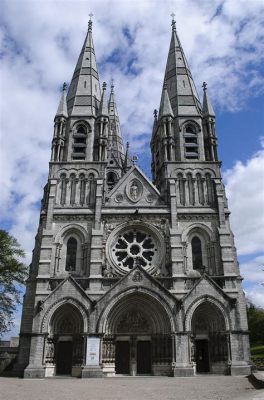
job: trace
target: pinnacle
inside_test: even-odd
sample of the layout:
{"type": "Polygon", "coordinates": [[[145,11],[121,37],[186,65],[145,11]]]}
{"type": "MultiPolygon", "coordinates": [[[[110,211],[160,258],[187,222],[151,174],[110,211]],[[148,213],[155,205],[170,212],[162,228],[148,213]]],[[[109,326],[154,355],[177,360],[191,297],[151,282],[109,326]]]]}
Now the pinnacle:
{"type": "Polygon", "coordinates": [[[215,116],[215,113],[209,98],[207,91],[207,83],[205,82],[203,82],[203,85],[202,85],[204,93],[203,102],[203,115],[206,116],[215,116]]]}

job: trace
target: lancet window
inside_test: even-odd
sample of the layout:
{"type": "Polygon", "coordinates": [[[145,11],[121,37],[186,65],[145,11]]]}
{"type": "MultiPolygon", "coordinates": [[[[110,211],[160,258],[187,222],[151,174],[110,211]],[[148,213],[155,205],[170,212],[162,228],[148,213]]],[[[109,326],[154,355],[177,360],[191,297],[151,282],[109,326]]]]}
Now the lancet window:
{"type": "Polygon", "coordinates": [[[107,186],[109,191],[111,191],[113,187],[114,187],[117,182],[117,177],[115,173],[111,171],[107,175],[107,186]]]}
{"type": "Polygon", "coordinates": [[[67,242],[67,248],[66,261],[66,265],[65,270],[68,271],[74,271],[76,270],[77,252],[77,242],[76,238],[72,237],[70,237],[67,242]]]}
{"type": "Polygon", "coordinates": [[[60,199],[61,205],[65,205],[66,201],[67,182],[66,178],[66,174],[62,174],[60,178],[61,180],[61,197],[60,199]]]}
{"type": "Polygon", "coordinates": [[[92,206],[95,204],[96,185],[96,182],[93,174],[89,174],[88,178],[87,189],[87,205],[92,206]]]}
{"type": "Polygon", "coordinates": [[[203,265],[202,248],[202,244],[200,238],[196,236],[194,236],[191,241],[192,253],[193,269],[200,269],[203,265]]]}

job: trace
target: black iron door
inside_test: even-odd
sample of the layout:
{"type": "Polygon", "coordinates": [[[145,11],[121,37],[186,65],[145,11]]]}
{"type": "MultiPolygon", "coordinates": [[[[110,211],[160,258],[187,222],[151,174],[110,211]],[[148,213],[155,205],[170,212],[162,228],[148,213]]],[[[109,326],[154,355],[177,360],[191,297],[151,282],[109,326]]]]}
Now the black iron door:
{"type": "Polygon", "coordinates": [[[208,340],[204,339],[205,340],[197,340],[195,341],[196,349],[196,370],[198,373],[202,373],[209,372],[209,355],[208,344],[208,340]]]}
{"type": "Polygon", "coordinates": [[[130,366],[129,368],[130,360],[130,343],[127,341],[117,341],[116,344],[115,362],[116,374],[129,374],[130,372],[130,366]]]}
{"type": "Polygon", "coordinates": [[[151,342],[149,341],[138,341],[137,344],[137,374],[151,374],[151,342]]]}
{"type": "Polygon", "coordinates": [[[72,371],[72,352],[73,348],[72,343],[71,341],[59,341],[57,344],[56,366],[56,373],[59,375],[70,375],[72,371]]]}

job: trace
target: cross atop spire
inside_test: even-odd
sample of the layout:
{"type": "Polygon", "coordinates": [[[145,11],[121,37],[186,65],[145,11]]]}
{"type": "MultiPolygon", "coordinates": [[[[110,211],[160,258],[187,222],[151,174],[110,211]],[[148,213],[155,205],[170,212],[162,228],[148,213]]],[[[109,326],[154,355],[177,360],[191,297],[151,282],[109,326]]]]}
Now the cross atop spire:
{"type": "Polygon", "coordinates": [[[207,89],[207,83],[205,82],[204,81],[202,86],[204,91],[208,90],[207,89]]]}
{"type": "Polygon", "coordinates": [[[92,30],[92,20],[93,14],[91,13],[90,12],[89,17],[90,17],[88,23],[88,31],[91,32],[92,30]]]}
{"type": "Polygon", "coordinates": [[[174,20],[175,14],[173,13],[171,14],[172,20],[171,24],[172,28],[172,31],[176,31],[176,23],[175,18],[174,20]]]}
{"type": "Polygon", "coordinates": [[[112,77],[111,82],[111,94],[115,93],[114,92],[114,80],[112,77]]]}

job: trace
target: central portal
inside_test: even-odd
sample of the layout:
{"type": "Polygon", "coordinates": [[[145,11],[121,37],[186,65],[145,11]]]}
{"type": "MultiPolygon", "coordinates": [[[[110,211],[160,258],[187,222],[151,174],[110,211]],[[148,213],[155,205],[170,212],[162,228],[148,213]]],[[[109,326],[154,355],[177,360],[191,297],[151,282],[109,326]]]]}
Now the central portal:
{"type": "MultiPolygon", "coordinates": [[[[137,375],[170,375],[172,363],[172,341],[170,321],[167,314],[160,303],[156,299],[149,295],[137,292],[132,293],[115,303],[107,317],[105,328],[106,332],[103,334],[102,349],[102,369],[105,376],[126,375],[136,376],[137,375]]],[[[135,279],[141,279],[140,271],[135,271],[134,275],[135,279]]]]}
{"type": "Polygon", "coordinates": [[[145,338],[132,336],[125,339],[117,338],[115,346],[115,370],[116,374],[136,375],[149,374],[153,373],[152,372],[151,340],[150,337],[145,338]]]}

